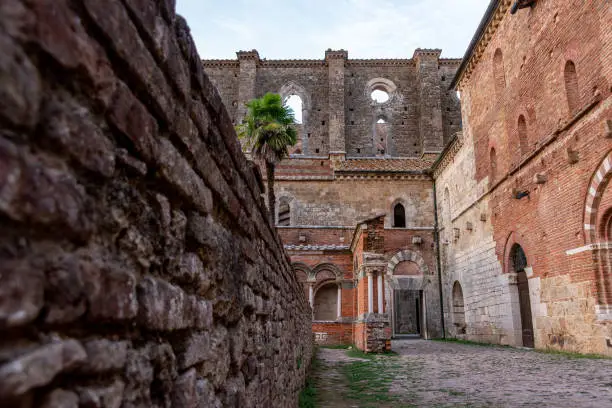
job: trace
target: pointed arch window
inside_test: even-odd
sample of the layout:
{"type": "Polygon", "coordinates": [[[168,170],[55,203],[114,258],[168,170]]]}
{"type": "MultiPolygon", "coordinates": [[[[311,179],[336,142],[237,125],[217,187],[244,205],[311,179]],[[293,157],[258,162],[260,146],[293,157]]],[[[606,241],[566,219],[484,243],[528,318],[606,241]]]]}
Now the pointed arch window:
{"type": "Polygon", "coordinates": [[[277,225],[280,226],[290,226],[290,206],[288,201],[286,200],[281,200],[278,211],[278,218],[277,225]]]}
{"type": "Polygon", "coordinates": [[[498,98],[501,97],[506,86],[504,67],[503,55],[501,49],[498,48],[494,54],[493,62],[493,66],[495,86],[495,91],[498,98]]]}
{"type": "Polygon", "coordinates": [[[573,61],[570,60],[566,62],[564,73],[564,78],[567,101],[568,107],[571,116],[578,110],[579,106],[579,87],[577,74],[576,67],[573,61]]]}
{"type": "Polygon", "coordinates": [[[517,130],[518,130],[519,146],[521,154],[526,154],[528,151],[528,143],[527,124],[524,115],[521,114],[518,119],[517,130]]]}
{"type": "Polygon", "coordinates": [[[393,213],[393,227],[400,228],[405,228],[406,226],[406,221],[405,210],[404,206],[400,203],[399,203],[394,206],[393,213]]]}

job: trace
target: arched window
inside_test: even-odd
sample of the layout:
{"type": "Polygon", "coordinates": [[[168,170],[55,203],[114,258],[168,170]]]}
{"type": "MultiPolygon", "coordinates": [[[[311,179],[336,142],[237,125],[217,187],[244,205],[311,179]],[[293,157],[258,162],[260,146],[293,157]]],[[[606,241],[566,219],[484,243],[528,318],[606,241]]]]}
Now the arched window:
{"type": "Polygon", "coordinates": [[[320,287],[316,292],[314,296],[314,320],[320,320],[335,321],[338,316],[337,302],[338,294],[338,287],[336,283],[328,283],[320,287]]]}
{"type": "Polygon", "coordinates": [[[528,141],[527,126],[525,118],[523,115],[520,115],[518,119],[517,129],[518,131],[519,145],[521,154],[526,154],[528,151],[528,141]]]}
{"type": "Polygon", "coordinates": [[[277,225],[282,226],[290,226],[290,206],[288,200],[284,199],[282,200],[281,200],[279,204],[278,215],[277,225]]]}
{"type": "Polygon", "coordinates": [[[405,208],[404,207],[401,203],[399,203],[394,206],[393,214],[393,226],[399,228],[405,228],[406,226],[405,208]]]}
{"type": "Polygon", "coordinates": [[[502,95],[506,85],[504,68],[503,55],[501,49],[498,48],[494,53],[493,64],[493,69],[495,85],[495,91],[497,96],[499,97],[502,95]]]}
{"type": "Polygon", "coordinates": [[[458,281],[455,281],[452,291],[452,302],[453,324],[457,330],[457,334],[465,334],[466,327],[464,305],[464,300],[461,286],[458,281]]]}
{"type": "Polygon", "coordinates": [[[389,137],[390,125],[387,120],[383,117],[379,117],[374,125],[373,143],[375,154],[379,156],[383,156],[388,153],[388,143],[389,137]]]}
{"type": "Polygon", "coordinates": [[[579,90],[576,66],[571,60],[566,62],[564,73],[564,78],[567,101],[570,114],[571,116],[576,112],[579,107],[579,90]]]}
{"type": "Polygon", "coordinates": [[[383,103],[388,101],[389,100],[389,96],[388,91],[387,93],[385,89],[377,88],[372,91],[371,95],[370,95],[372,99],[378,103],[383,103]]]}
{"type": "Polygon", "coordinates": [[[496,180],[497,176],[497,161],[496,152],[494,148],[491,148],[490,153],[490,161],[489,163],[490,167],[489,180],[490,184],[491,184],[496,180]]]}
{"type": "Polygon", "coordinates": [[[295,94],[292,94],[286,99],[285,104],[293,110],[295,117],[295,123],[302,124],[303,108],[303,103],[301,97],[295,94]]]}

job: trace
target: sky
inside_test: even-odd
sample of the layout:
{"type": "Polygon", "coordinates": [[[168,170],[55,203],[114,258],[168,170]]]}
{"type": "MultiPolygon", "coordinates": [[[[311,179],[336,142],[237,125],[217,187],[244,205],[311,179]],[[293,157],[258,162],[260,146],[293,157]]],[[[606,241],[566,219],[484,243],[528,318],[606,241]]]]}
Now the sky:
{"type": "Polygon", "coordinates": [[[348,50],[349,58],[411,58],[415,48],[441,48],[443,57],[462,58],[490,0],[177,0],[177,11],[186,18],[202,59],[236,59],[235,51],[257,49],[261,58],[274,59],[323,59],[327,48],[348,50]]]}

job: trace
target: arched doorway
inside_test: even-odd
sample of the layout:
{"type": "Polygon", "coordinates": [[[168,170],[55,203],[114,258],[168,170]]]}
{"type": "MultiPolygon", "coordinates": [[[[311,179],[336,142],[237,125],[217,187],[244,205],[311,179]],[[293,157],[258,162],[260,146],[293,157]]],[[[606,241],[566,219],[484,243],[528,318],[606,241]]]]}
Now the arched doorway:
{"type": "Polygon", "coordinates": [[[337,297],[338,287],[336,283],[331,282],[324,284],[316,290],[314,297],[314,321],[334,321],[338,318],[337,311],[337,297]]]}
{"type": "Polygon", "coordinates": [[[527,263],[527,259],[524,251],[520,245],[515,243],[512,247],[510,251],[509,261],[510,271],[517,274],[518,297],[520,311],[521,329],[522,343],[524,347],[534,348],[534,334],[530,300],[528,280],[526,272],[527,263]]]}

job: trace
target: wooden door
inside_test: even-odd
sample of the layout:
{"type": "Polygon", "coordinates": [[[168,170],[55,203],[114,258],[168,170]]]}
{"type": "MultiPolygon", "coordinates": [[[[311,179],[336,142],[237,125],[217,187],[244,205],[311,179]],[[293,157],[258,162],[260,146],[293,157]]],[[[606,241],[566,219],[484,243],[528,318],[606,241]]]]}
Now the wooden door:
{"type": "Polygon", "coordinates": [[[525,271],[523,270],[518,273],[518,284],[519,300],[521,320],[522,330],[522,336],[523,346],[533,348],[534,346],[534,338],[532,317],[528,281],[525,271]]]}

